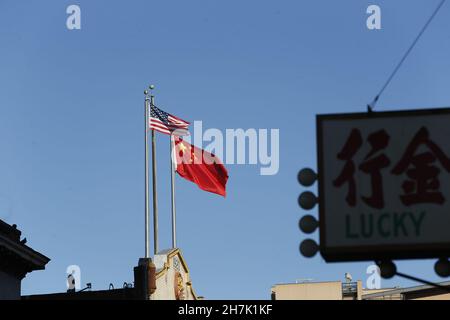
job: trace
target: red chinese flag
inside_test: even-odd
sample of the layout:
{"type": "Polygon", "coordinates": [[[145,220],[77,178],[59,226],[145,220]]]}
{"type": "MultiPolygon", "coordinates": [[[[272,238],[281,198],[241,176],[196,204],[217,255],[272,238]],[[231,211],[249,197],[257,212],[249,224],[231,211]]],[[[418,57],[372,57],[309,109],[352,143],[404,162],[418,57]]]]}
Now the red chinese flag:
{"type": "Polygon", "coordinates": [[[176,136],[174,136],[176,163],[176,170],[180,176],[198,185],[200,189],[226,197],[226,185],[228,178],[228,173],[221,160],[214,155],[206,151],[196,147],[176,136]]]}

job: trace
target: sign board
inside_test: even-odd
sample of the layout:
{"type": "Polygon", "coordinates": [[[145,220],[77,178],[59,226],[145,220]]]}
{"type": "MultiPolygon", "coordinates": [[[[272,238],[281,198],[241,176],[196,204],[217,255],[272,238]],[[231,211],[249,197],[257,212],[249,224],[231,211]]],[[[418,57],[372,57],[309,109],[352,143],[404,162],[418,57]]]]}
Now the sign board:
{"type": "Polygon", "coordinates": [[[320,252],[326,261],[347,261],[446,257],[450,256],[450,109],[423,110],[323,115],[317,115],[318,169],[319,185],[320,252]]]}

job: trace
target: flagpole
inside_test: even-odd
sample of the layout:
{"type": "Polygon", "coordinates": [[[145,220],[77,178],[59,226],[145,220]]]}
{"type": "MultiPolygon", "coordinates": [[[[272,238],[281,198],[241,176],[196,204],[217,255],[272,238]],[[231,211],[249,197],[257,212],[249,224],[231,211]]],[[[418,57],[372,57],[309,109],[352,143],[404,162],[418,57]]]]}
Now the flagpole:
{"type": "Polygon", "coordinates": [[[175,192],[175,164],[174,162],[176,158],[173,153],[173,147],[174,139],[173,141],[173,136],[171,133],[170,138],[170,160],[171,182],[171,197],[172,219],[172,248],[176,248],[177,247],[176,240],[176,213],[175,192]]]}
{"type": "MultiPolygon", "coordinates": [[[[153,129],[151,130],[152,138],[152,171],[153,193],[153,216],[154,238],[154,255],[158,254],[158,217],[157,194],[157,189],[156,166],[156,141],[155,130],[153,129]]],[[[151,90],[150,103],[150,107],[154,106],[154,96],[151,90]]],[[[154,85],[150,85],[150,90],[154,89],[154,85]]]]}
{"type": "Polygon", "coordinates": [[[144,114],[145,116],[145,258],[149,258],[149,200],[149,186],[148,151],[148,128],[149,124],[148,123],[149,119],[148,110],[148,103],[149,99],[148,94],[148,90],[144,90],[145,98],[145,102],[144,106],[145,110],[144,114]]]}

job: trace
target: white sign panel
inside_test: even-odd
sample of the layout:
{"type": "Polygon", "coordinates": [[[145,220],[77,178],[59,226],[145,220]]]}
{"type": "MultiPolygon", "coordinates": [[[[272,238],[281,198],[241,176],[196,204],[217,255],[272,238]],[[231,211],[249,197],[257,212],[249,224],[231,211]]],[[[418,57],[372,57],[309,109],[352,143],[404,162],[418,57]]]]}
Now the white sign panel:
{"type": "Polygon", "coordinates": [[[327,261],[339,261],[437,257],[450,255],[450,109],[435,109],[430,110],[330,115],[317,115],[320,236],[321,253],[327,261]]]}

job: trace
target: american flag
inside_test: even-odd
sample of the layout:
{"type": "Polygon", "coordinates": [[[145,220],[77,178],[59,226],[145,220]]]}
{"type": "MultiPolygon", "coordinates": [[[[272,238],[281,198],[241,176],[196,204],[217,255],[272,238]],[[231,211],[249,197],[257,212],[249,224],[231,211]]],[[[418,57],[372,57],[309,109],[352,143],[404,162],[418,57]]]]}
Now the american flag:
{"type": "Polygon", "coordinates": [[[188,135],[188,127],[190,123],[172,115],[163,111],[156,106],[152,105],[150,115],[150,128],[148,129],[153,129],[162,133],[170,135],[173,133],[179,136],[188,135]],[[175,129],[177,131],[174,133],[175,129]]]}

